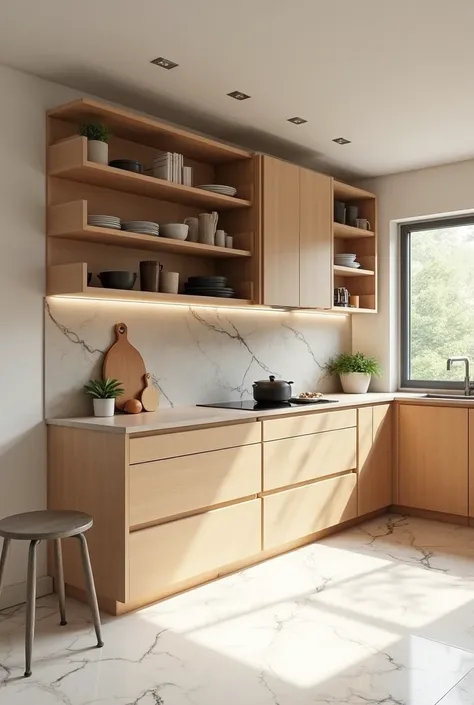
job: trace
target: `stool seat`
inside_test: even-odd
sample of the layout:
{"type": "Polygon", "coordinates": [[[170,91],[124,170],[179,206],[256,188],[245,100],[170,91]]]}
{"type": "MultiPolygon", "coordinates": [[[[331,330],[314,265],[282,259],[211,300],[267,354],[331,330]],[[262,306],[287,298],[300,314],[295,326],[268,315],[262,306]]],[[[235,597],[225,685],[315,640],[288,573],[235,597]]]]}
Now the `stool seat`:
{"type": "Polygon", "coordinates": [[[0,536],[10,539],[21,540],[48,540],[65,538],[77,535],[91,528],[93,521],[92,517],[85,513],[71,510],[41,510],[13,515],[0,520],[0,536]]]}

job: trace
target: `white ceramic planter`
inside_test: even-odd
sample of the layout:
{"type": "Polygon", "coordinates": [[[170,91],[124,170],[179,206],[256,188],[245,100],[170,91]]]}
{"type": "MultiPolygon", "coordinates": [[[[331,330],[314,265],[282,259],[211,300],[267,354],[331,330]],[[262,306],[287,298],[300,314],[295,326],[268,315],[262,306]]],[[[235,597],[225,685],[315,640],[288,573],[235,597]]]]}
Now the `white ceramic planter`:
{"type": "Polygon", "coordinates": [[[115,408],[115,399],[102,399],[94,398],[93,400],[94,416],[99,417],[110,417],[114,416],[115,408]]]}
{"type": "Polygon", "coordinates": [[[97,163],[108,165],[108,144],[105,142],[97,140],[88,140],[87,147],[87,152],[88,160],[97,163]]]}
{"type": "Polygon", "coordinates": [[[352,374],[340,375],[341,384],[344,392],[350,394],[362,394],[367,393],[371,378],[371,374],[357,373],[350,373],[352,374]]]}

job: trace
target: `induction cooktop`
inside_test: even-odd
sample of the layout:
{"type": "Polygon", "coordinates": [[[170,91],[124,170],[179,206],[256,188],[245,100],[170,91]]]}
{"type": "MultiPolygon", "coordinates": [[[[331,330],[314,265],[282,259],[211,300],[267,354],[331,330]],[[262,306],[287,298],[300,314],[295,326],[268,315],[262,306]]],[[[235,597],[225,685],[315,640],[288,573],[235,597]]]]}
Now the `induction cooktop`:
{"type": "Polygon", "coordinates": [[[249,400],[229,402],[223,402],[204,404],[196,404],[200,407],[207,407],[222,408],[249,411],[257,411],[295,408],[293,407],[312,405],[317,405],[329,403],[334,403],[338,400],[332,400],[319,398],[312,400],[305,400],[303,403],[294,401],[273,403],[257,402],[253,400],[249,400]]]}

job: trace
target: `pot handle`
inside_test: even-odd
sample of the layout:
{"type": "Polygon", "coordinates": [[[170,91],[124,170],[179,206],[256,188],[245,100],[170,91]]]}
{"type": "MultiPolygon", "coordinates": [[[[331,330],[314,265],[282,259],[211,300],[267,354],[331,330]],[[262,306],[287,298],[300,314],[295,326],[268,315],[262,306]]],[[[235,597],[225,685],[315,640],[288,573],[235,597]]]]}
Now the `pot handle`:
{"type": "Polygon", "coordinates": [[[294,381],[289,381],[286,383],[290,385],[294,384],[294,381]]]}
{"type": "Polygon", "coordinates": [[[270,375],[269,378],[270,381],[273,382],[275,381],[275,377],[274,375],[270,375]]]}

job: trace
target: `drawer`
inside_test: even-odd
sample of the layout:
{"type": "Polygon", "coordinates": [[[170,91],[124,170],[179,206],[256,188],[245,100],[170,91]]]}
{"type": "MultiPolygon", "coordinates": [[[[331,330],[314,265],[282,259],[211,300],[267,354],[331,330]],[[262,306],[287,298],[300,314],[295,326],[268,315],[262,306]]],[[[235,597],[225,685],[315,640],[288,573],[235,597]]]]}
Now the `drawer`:
{"type": "Polygon", "coordinates": [[[253,422],[240,424],[165,434],[161,434],[137,438],[130,438],[130,463],[133,464],[210,451],[261,442],[261,428],[259,423],[253,422]]]}
{"type": "Polygon", "coordinates": [[[276,548],[353,518],[357,517],[357,494],[356,487],[357,481],[356,472],[348,475],[319,481],[313,484],[287,490],[263,498],[264,534],[264,550],[276,548]]]}
{"type": "Polygon", "coordinates": [[[263,490],[266,491],[350,470],[355,469],[357,464],[357,428],[347,428],[342,430],[331,431],[267,442],[263,443],[263,490]]]}
{"type": "Polygon", "coordinates": [[[262,422],[263,430],[263,441],[269,441],[327,431],[334,430],[356,426],[356,409],[346,409],[346,410],[317,413],[308,413],[304,415],[293,416],[284,418],[265,420],[262,422]]]}
{"type": "Polygon", "coordinates": [[[134,465],[130,466],[130,525],[132,526],[238,499],[261,492],[261,444],[250,445],[134,465]]]}
{"type": "Polygon", "coordinates": [[[257,499],[131,533],[129,546],[130,564],[130,601],[154,597],[166,592],[186,587],[186,583],[190,585],[196,577],[215,571],[217,577],[218,569],[259,553],[261,549],[261,499],[257,499]]]}

